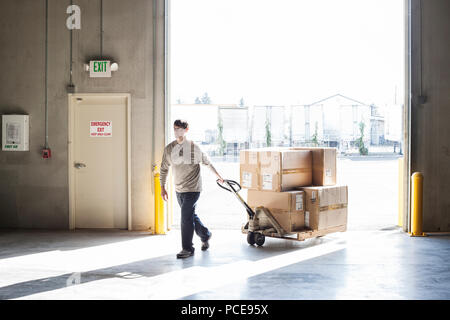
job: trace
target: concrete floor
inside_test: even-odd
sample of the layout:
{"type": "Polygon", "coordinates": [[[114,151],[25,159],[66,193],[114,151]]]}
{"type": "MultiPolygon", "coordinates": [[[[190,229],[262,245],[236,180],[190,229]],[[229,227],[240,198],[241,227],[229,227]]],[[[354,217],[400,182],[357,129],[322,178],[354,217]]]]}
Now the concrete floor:
{"type": "Polygon", "coordinates": [[[347,231],[301,242],[268,238],[262,248],[247,246],[245,236],[237,230],[213,230],[210,250],[203,253],[200,249],[200,240],[196,237],[194,241],[197,250],[194,256],[183,260],[176,259],[175,255],[180,249],[180,230],[172,230],[168,235],[154,236],[144,232],[79,230],[73,231],[0,231],[0,299],[243,299],[450,299],[450,236],[432,236],[424,238],[412,238],[395,227],[377,231],[347,231]]]}

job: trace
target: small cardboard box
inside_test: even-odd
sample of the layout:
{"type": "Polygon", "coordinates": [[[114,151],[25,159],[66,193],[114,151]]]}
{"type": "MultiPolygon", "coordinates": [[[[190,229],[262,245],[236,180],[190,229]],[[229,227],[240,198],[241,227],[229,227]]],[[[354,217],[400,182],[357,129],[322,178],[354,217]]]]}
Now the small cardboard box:
{"type": "Polygon", "coordinates": [[[312,184],[316,186],[330,186],[336,184],[336,148],[294,147],[288,149],[293,150],[310,150],[312,153],[312,170],[313,174],[312,180],[312,184]]]}
{"type": "Polygon", "coordinates": [[[312,184],[312,153],[308,150],[264,150],[259,152],[259,170],[260,174],[259,181],[259,190],[264,191],[272,191],[279,192],[291,190],[301,186],[307,186],[312,184]]]}
{"type": "Polygon", "coordinates": [[[259,154],[258,150],[247,150],[240,150],[240,184],[242,188],[246,188],[252,190],[258,190],[259,186],[259,154]]]}
{"type": "Polygon", "coordinates": [[[305,193],[305,226],[313,230],[322,230],[340,226],[347,226],[347,220],[348,190],[347,186],[319,186],[315,187],[305,187],[301,188],[305,193]]]}
{"type": "Polygon", "coordinates": [[[304,214],[305,206],[305,196],[304,192],[299,190],[282,192],[270,192],[264,191],[248,190],[247,198],[247,202],[250,207],[255,208],[259,206],[262,206],[268,209],[276,220],[286,232],[295,232],[305,228],[305,218],[304,214]]]}

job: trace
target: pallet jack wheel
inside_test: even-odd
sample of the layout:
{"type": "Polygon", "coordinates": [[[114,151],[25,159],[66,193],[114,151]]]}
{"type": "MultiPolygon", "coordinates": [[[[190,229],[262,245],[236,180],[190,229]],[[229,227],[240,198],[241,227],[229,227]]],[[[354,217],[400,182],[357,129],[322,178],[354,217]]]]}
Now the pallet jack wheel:
{"type": "Polygon", "coordinates": [[[254,233],[250,231],[249,231],[247,235],[247,240],[248,244],[253,245],[255,244],[255,233],[254,233]]]}
{"type": "Polygon", "coordinates": [[[262,246],[264,244],[265,240],[265,236],[263,234],[257,233],[254,238],[255,238],[255,242],[258,246],[262,246]]]}

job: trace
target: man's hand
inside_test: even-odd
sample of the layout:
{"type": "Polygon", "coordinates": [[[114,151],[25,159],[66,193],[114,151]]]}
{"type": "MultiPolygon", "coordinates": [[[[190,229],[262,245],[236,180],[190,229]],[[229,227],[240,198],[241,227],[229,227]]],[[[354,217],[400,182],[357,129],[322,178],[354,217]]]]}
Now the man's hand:
{"type": "Polygon", "coordinates": [[[168,194],[165,188],[166,187],[162,187],[161,192],[161,196],[164,201],[167,201],[168,199],[168,194]]]}
{"type": "Polygon", "coordinates": [[[220,177],[218,177],[218,181],[222,184],[224,184],[224,180],[220,177]]]}

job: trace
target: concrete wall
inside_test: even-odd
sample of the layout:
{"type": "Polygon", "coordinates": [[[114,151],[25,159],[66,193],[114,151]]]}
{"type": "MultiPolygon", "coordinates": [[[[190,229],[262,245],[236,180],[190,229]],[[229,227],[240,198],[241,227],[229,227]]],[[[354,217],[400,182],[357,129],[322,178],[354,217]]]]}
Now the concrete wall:
{"type": "MultiPolygon", "coordinates": [[[[69,228],[68,193],[68,103],[66,87],[70,76],[70,32],[66,26],[68,0],[49,0],[48,21],[48,121],[49,145],[52,151],[52,159],[42,160],[41,151],[45,141],[45,80],[45,0],[1,0],[0,6],[0,114],[23,113],[30,115],[30,152],[0,152],[0,227],[47,228],[69,228]]],[[[164,142],[164,68],[164,20],[164,2],[158,0],[157,10],[158,16],[156,32],[158,41],[154,47],[153,0],[103,0],[103,55],[112,58],[119,63],[119,70],[110,78],[91,79],[82,67],[90,58],[100,56],[100,0],[73,0],[81,9],[81,30],[73,30],[73,82],[76,87],[76,93],[101,92],[124,92],[131,93],[132,116],[131,121],[132,218],[134,230],[146,230],[153,226],[154,221],[152,185],[153,176],[152,169],[153,158],[159,160],[164,142]],[[157,69],[153,67],[154,49],[156,53],[157,69]],[[153,109],[155,87],[157,108],[153,109]],[[156,127],[152,128],[154,111],[156,127]],[[152,145],[154,131],[157,143],[152,145]]]]}
{"type": "Polygon", "coordinates": [[[412,0],[411,12],[412,24],[411,29],[412,43],[411,66],[411,84],[412,92],[411,115],[411,172],[418,171],[424,173],[424,231],[450,231],[450,99],[450,0],[412,0]],[[427,102],[420,104],[418,97],[421,91],[423,95],[427,96],[427,102]]]}

